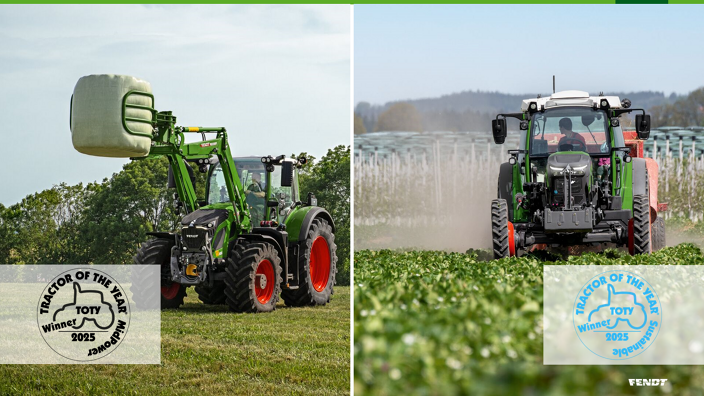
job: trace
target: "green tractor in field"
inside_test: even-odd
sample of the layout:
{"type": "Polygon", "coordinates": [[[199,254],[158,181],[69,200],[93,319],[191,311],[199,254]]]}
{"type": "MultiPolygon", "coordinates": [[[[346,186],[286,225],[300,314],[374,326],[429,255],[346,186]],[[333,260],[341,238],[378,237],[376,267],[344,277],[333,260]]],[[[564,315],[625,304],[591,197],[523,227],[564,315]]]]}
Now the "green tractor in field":
{"type": "Polygon", "coordinates": [[[492,243],[495,258],[503,258],[534,249],[599,246],[616,247],[627,246],[631,254],[646,254],[665,246],[665,223],[657,213],[667,205],[658,205],[657,194],[658,164],[652,159],[643,157],[643,141],[650,136],[650,118],[643,109],[630,109],[631,101],[613,96],[593,96],[581,91],[562,91],[549,96],[523,100],[521,113],[500,114],[491,122],[494,143],[503,144],[507,135],[506,117],[517,118],[520,123],[521,136],[518,150],[509,150],[510,160],[501,165],[498,178],[498,197],[491,202],[492,243]],[[622,131],[619,115],[639,112],[635,118],[635,131],[622,131]]]}
{"type": "MultiPolygon", "coordinates": [[[[169,187],[175,188],[174,205],[183,215],[178,230],[147,233],[155,238],[142,244],[134,259],[136,265],[160,265],[161,280],[153,288],[161,287],[161,308],[177,308],[182,305],[188,287],[192,285],[205,304],[226,304],[234,312],[266,312],[274,310],[280,295],[288,306],[325,305],[333,293],[337,261],[333,219],[326,210],[318,206],[314,195],[310,193],[301,202],[297,172],[306,162],[305,158],[287,158],[283,155],[252,158],[233,158],[225,128],[184,127],[176,126],[176,117],[169,111],[156,111],[149,84],[128,76],[98,75],[81,78],[74,91],[71,110],[74,147],[87,154],[106,156],[123,156],[131,151],[133,161],[165,156],[169,162],[169,187]],[[194,168],[207,174],[206,195],[203,201],[196,196],[194,168]],[[114,100],[106,100],[107,112],[100,105],[104,97],[119,98],[119,106],[113,107],[114,100]],[[96,131],[104,126],[111,127],[114,132],[107,139],[105,131],[96,131]],[[188,135],[202,138],[186,144],[188,135]]],[[[132,294],[137,305],[150,306],[154,301],[146,301],[147,285],[137,277],[132,294]]]]}

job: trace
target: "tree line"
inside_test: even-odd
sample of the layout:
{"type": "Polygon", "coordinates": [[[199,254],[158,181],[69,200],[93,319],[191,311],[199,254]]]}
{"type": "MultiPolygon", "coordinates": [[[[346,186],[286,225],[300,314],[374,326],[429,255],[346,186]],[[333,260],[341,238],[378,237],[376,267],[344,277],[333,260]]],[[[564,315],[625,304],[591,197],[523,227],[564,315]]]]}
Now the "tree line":
{"type": "MultiPolygon", "coordinates": [[[[168,161],[164,158],[134,161],[124,165],[122,170],[101,182],[72,185],[61,183],[50,188],[27,196],[19,202],[7,207],[0,203],[0,263],[13,264],[130,264],[141,243],[149,239],[147,232],[177,229],[179,216],[172,204],[175,189],[168,189],[168,161]]],[[[327,209],[335,219],[338,262],[338,284],[349,285],[350,223],[350,147],[341,145],[329,150],[319,161],[310,156],[299,177],[301,196],[305,197],[310,190],[315,194],[319,205],[327,209]]],[[[205,197],[205,175],[197,172],[196,191],[199,198],[205,197]]]]}
{"type": "MultiPolygon", "coordinates": [[[[533,94],[515,95],[495,92],[465,91],[436,98],[391,102],[379,106],[364,102],[359,102],[355,108],[354,130],[356,134],[379,131],[484,131],[490,128],[490,122],[499,112],[517,112],[523,99],[538,96],[533,94]]],[[[702,124],[693,122],[697,117],[702,118],[702,114],[697,112],[704,96],[701,88],[687,95],[681,96],[674,94],[667,96],[662,92],[649,91],[626,93],[606,93],[605,95],[613,95],[630,99],[635,107],[649,109],[653,112],[653,126],[675,125],[688,126],[702,124]]],[[[517,129],[519,123],[510,121],[509,128],[517,129]]]]}

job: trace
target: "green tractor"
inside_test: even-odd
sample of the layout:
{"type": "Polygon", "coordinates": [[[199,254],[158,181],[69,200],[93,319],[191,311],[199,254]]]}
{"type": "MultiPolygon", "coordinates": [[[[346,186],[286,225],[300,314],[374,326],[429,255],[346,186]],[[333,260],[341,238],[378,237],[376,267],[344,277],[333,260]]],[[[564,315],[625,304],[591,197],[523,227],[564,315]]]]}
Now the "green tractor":
{"type": "MultiPolygon", "coordinates": [[[[97,149],[89,127],[108,124],[103,120],[95,120],[94,112],[84,111],[77,122],[73,111],[95,105],[95,97],[107,94],[117,82],[127,81],[127,88],[117,89],[117,96],[122,95],[120,110],[116,110],[119,122],[123,128],[119,131],[131,143],[135,136],[149,139],[145,146],[147,151],[131,160],[165,157],[169,160],[169,187],[175,188],[174,206],[182,215],[179,228],[175,231],[151,232],[152,239],[142,244],[134,259],[136,265],[160,265],[160,285],[150,285],[161,289],[161,308],[177,308],[182,305],[188,287],[194,286],[199,297],[205,304],[226,304],[233,312],[268,312],[274,310],[280,295],[287,306],[326,305],[333,293],[337,261],[333,219],[325,209],[318,207],[315,196],[311,193],[301,202],[297,171],[307,162],[305,158],[287,158],[283,155],[252,158],[233,158],[225,128],[183,127],[176,125],[176,117],[169,111],[156,111],[150,91],[124,76],[100,75],[80,79],[72,99],[72,130],[76,149],[89,154],[106,156],[120,149],[119,155],[123,155],[125,148],[138,151],[139,142],[134,144],[119,142],[107,150],[103,147],[97,149]],[[194,168],[207,175],[205,200],[199,200],[196,195],[194,168]],[[186,138],[193,135],[201,138],[186,144],[186,138]],[[146,127],[143,132],[139,132],[137,127],[146,127]]],[[[134,278],[133,297],[137,305],[153,306],[154,301],[148,301],[146,279],[134,278]]],[[[113,144],[101,136],[99,142],[104,146],[113,144]]]]}
{"type": "Polygon", "coordinates": [[[658,215],[657,190],[657,162],[643,157],[643,141],[650,136],[650,118],[643,109],[630,109],[631,101],[613,96],[593,96],[581,91],[563,91],[549,96],[523,100],[521,113],[500,114],[491,122],[494,143],[503,144],[506,137],[506,117],[517,118],[520,123],[521,136],[518,149],[508,151],[511,159],[500,166],[497,197],[491,204],[492,241],[495,258],[502,258],[539,248],[582,249],[593,247],[628,247],[631,254],[647,254],[664,246],[664,222],[658,215]],[[635,118],[635,131],[622,131],[619,115],[639,112],[635,118]]]}

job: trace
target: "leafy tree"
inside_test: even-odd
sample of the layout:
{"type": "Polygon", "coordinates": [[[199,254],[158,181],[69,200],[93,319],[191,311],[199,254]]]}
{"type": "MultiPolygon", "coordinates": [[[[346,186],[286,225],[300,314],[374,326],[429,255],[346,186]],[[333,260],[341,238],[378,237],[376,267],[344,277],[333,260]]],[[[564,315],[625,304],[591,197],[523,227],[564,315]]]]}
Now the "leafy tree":
{"type": "MultiPolygon", "coordinates": [[[[168,161],[164,158],[130,162],[124,166],[122,171],[99,183],[70,186],[63,183],[41,192],[29,195],[20,202],[9,207],[0,204],[0,263],[130,263],[140,244],[148,238],[146,232],[174,230],[177,226],[178,215],[172,205],[173,189],[167,189],[168,177],[168,161]]],[[[350,220],[350,147],[339,146],[331,150],[317,164],[313,156],[301,153],[310,161],[300,169],[301,194],[304,198],[309,190],[315,193],[321,206],[329,210],[335,221],[339,261],[338,284],[349,284],[350,220]]],[[[199,198],[204,198],[206,174],[196,172],[196,191],[199,198]]]]}
{"type": "Polygon", "coordinates": [[[700,88],[690,93],[687,97],[679,99],[673,103],[667,103],[652,107],[650,111],[654,127],[667,126],[679,126],[683,127],[704,125],[704,88],[700,88]]]}
{"type": "Polygon", "coordinates": [[[9,224],[10,210],[4,206],[5,205],[0,204],[0,264],[7,264],[11,263],[10,256],[10,250],[13,244],[12,240],[14,236],[12,232],[9,224]]]}
{"type": "Polygon", "coordinates": [[[339,145],[327,152],[318,163],[313,164],[309,170],[300,173],[301,197],[306,196],[308,192],[313,192],[316,196],[319,205],[329,211],[335,222],[335,239],[337,247],[338,265],[337,284],[349,285],[350,277],[350,198],[351,194],[350,183],[350,146],[339,145]]]}
{"type": "Polygon", "coordinates": [[[374,131],[414,131],[421,132],[423,129],[422,117],[413,104],[405,103],[395,103],[387,110],[380,114],[374,131]]]}
{"type": "Polygon", "coordinates": [[[362,118],[362,117],[355,113],[354,116],[354,134],[356,135],[361,134],[365,134],[367,131],[366,127],[364,126],[364,122],[362,118]]]}
{"type": "Polygon", "coordinates": [[[106,179],[86,203],[85,220],[80,228],[89,252],[88,261],[96,263],[130,263],[140,244],[147,239],[147,232],[175,229],[178,216],[172,206],[172,191],[167,189],[168,161],[164,158],[135,161],[126,164],[120,173],[113,174],[112,179],[106,179]]]}

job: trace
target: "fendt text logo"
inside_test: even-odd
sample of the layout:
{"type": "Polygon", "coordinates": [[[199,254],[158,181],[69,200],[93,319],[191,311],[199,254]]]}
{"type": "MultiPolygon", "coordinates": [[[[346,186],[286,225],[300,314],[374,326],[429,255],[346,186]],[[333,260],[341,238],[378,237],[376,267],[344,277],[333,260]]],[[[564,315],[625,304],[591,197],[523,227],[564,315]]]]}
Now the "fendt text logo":
{"type": "Polygon", "coordinates": [[[37,308],[37,321],[40,333],[49,347],[58,354],[66,358],[77,361],[87,361],[99,359],[109,354],[117,348],[125,337],[129,326],[130,316],[130,308],[125,291],[120,284],[104,272],[93,269],[80,268],[63,272],[48,283],[41,296],[37,308]]]}
{"type": "Polygon", "coordinates": [[[665,386],[665,383],[669,380],[667,379],[629,379],[629,382],[631,386],[665,386]]]}
{"type": "Polygon", "coordinates": [[[606,359],[621,360],[632,358],[642,353],[655,341],[662,325],[662,308],[658,295],[650,284],[639,275],[626,271],[616,270],[600,274],[588,281],[580,290],[574,303],[573,316],[574,328],[582,344],[595,354],[606,359]]]}

